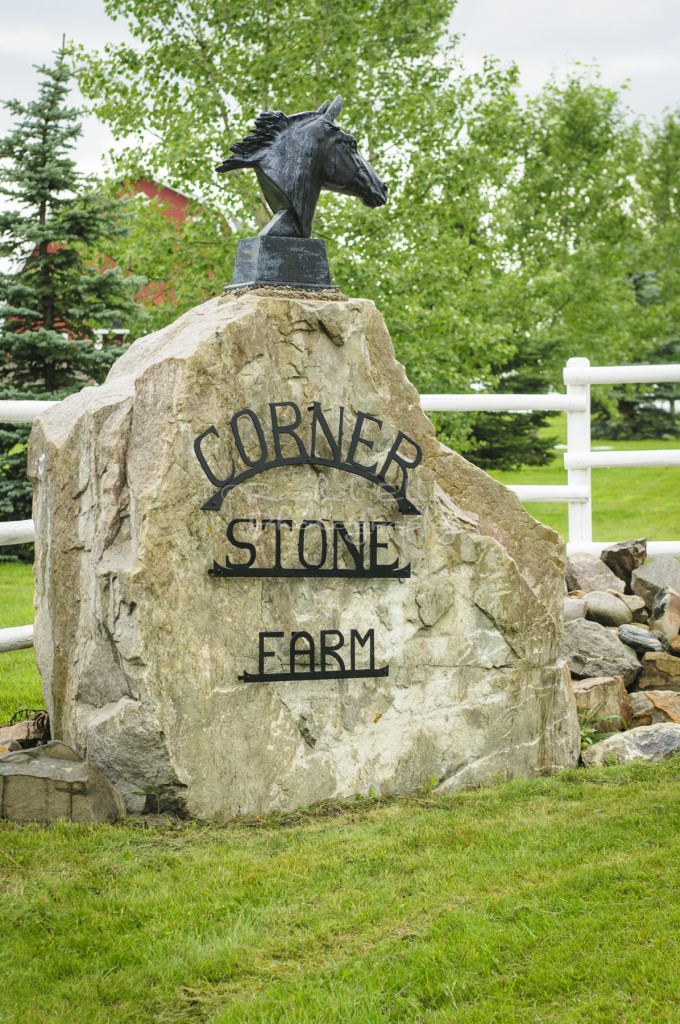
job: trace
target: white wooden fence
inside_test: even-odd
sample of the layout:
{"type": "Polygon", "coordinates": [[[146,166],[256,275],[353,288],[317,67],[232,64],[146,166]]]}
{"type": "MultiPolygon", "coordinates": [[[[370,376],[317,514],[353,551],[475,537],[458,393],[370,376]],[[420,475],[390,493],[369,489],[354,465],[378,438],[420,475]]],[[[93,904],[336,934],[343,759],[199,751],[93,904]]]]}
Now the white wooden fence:
{"type": "MultiPolygon", "coordinates": [[[[680,466],[680,450],[591,451],[590,391],[591,385],[680,382],[680,364],[591,367],[588,358],[571,358],[562,372],[567,394],[554,393],[541,395],[451,394],[421,394],[421,405],[425,412],[486,412],[563,411],[567,413],[567,449],[564,454],[564,463],[567,473],[567,485],[514,485],[509,488],[524,502],[567,502],[569,515],[567,549],[569,553],[580,552],[599,553],[603,548],[624,538],[611,538],[595,543],[592,538],[592,503],[591,468],[680,466]]],[[[45,401],[0,401],[0,423],[31,423],[37,416],[56,403],[45,401]]],[[[32,520],[0,523],[0,546],[27,543],[34,541],[34,526],[32,520]]],[[[0,629],[0,653],[33,646],[33,626],[0,629]]],[[[650,555],[663,554],[680,555],[680,539],[673,541],[648,541],[648,551],[650,555]]]]}

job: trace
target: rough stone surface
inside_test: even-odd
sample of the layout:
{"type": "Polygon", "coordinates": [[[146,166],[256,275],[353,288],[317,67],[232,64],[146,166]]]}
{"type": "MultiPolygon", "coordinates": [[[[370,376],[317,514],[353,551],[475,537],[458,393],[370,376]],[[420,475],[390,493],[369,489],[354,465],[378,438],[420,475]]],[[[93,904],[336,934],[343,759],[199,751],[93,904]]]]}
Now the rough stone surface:
{"type": "Polygon", "coordinates": [[[77,822],[92,822],[115,821],[125,813],[123,801],[120,794],[95,766],[81,760],[75,752],[61,742],[54,741],[41,746],[6,754],[0,757],[0,817],[20,823],[32,821],[49,822],[64,818],[77,822]]]}
{"type": "Polygon", "coordinates": [[[655,708],[651,701],[645,693],[633,691],[629,694],[631,702],[632,716],[630,727],[635,728],[653,724],[655,708]]]}
{"type": "Polygon", "coordinates": [[[645,537],[637,540],[622,541],[603,550],[600,557],[605,564],[619,579],[623,580],[626,587],[630,590],[631,575],[634,570],[644,564],[647,556],[647,541],[645,537]]]}
{"type": "Polygon", "coordinates": [[[7,724],[0,726],[0,743],[6,743],[10,741],[14,741],[20,743],[28,741],[32,739],[32,729],[30,720],[24,720],[11,724],[7,724]]]}
{"type": "Polygon", "coordinates": [[[654,634],[650,631],[634,625],[621,625],[618,630],[618,635],[622,642],[640,654],[656,651],[664,651],[664,644],[660,636],[654,634]]]}
{"type": "Polygon", "coordinates": [[[566,580],[570,592],[579,590],[587,594],[593,591],[605,591],[609,590],[624,592],[625,584],[610,570],[598,556],[586,553],[577,553],[567,557],[566,580]]]}
{"type": "Polygon", "coordinates": [[[663,722],[671,722],[676,724],[680,724],[680,693],[664,690],[648,690],[644,692],[644,696],[649,699],[653,709],[652,718],[652,723],[663,722]]]}
{"type": "Polygon", "coordinates": [[[586,614],[586,603],[584,599],[568,596],[564,598],[564,621],[570,621],[575,619],[584,618],[586,614]]]}
{"type": "MultiPolygon", "coordinates": [[[[412,791],[435,777],[448,789],[575,764],[578,757],[578,726],[574,700],[558,658],[562,616],[564,553],[558,535],[529,516],[512,493],[439,443],[394,352],[384,322],[372,303],[358,299],[339,302],[252,293],[209,301],[154,335],[138,340],[112,369],[105,384],[68,398],[35,422],[29,467],[35,489],[37,607],[34,644],[54,733],[95,764],[125,793],[128,809],[168,810],[214,818],[265,813],[375,789],[380,793],[412,791]],[[231,434],[230,418],[248,406],[261,420],[270,453],[274,448],[268,403],[293,401],[306,417],[298,431],[310,447],[309,408],[316,400],[334,431],[345,408],[344,460],[360,409],[383,422],[366,419],[356,461],[381,466],[400,429],[422,447],[423,463],[409,473],[409,497],[422,515],[402,515],[392,495],[360,476],[300,461],[249,478],[227,494],[219,511],[200,509],[215,492],[194,455],[194,439],[213,425],[220,435],[205,438],[206,459],[218,477],[227,478],[232,455],[243,468],[231,434]],[[304,520],[343,521],[356,538],[359,520],[396,523],[380,560],[412,565],[409,579],[217,578],[208,574],[214,563],[246,558],[226,542],[225,527],[234,518],[256,519],[256,530],[239,534],[257,543],[257,566],[275,562],[275,531],[257,526],[265,517],[292,521],[281,534],[285,560],[304,520]],[[320,630],[362,631],[375,629],[375,665],[389,667],[388,677],[248,682],[238,676],[258,673],[259,631],[308,631],[319,643],[320,630]]],[[[285,641],[274,640],[266,671],[288,671],[285,641]]],[[[254,462],[259,457],[256,435],[242,419],[244,443],[254,462]]],[[[281,435],[282,458],[300,455],[293,437],[281,435]]],[[[403,474],[395,463],[386,476],[397,487],[403,474]]],[[[319,430],[318,449],[329,458],[330,446],[319,430]]],[[[280,421],[292,423],[289,406],[280,421]]]]}
{"type": "Polygon", "coordinates": [[[585,600],[587,618],[606,626],[618,626],[632,622],[632,613],[625,603],[610,592],[595,591],[588,594],[585,600]]]}
{"type": "Polygon", "coordinates": [[[633,594],[627,594],[613,591],[609,591],[617,596],[617,598],[623,602],[630,611],[634,622],[638,622],[638,615],[642,612],[646,612],[646,608],[644,600],[638,596],[633,594]]]}
{"type": "Polygon", "coordinates": [[[680,751],[680,725],[670,724],[654,724],[648,727],[617,734],[594,744],[582,753],[584,764],[588,767],[601,766],[609,764],[626,763],[637,760],[656,762],[667,759],[680,751]]]}
{"type": "Polygon", "coordinates": [[[631,579],[631,587],[633,592],[644,599],[647,609],[651,612],[655,597],[659,591],[668,588],[680,593],[680,562],[671,556],[659,555],[633,572],[631,579]]]}
{"type": "Polygon", "coordinates": [[[640,690],[655,689],[673,690],[680,692],[680,659],[672,654],[665,652],[652,652],[644,655],[642,661],[642,671],[638,679],[638,685],[640,690]]]}
{"type": "Polygon", "coordinates": [[[630,725],[633,713],[630,698],[620,676],[612,677],[597,677],[573,681],[572,685],[578,711],[583,715],[592,718],[594,731],[599,734],[624,729],[630,725]]]}
{"type": "Polygon", "coordinates": [[[651,624],[654,630],[660,631],[670,641],[680,634],[680,593],[667,587],[655,594],[652,611],[651,624]]]}
{"type": "Polygon", "coordinates": [[[565,624],[561,655],[567,663],[573,676],[582,678],[620,675],[628,689],[633,683],[640,670],[640,665],[634,652],[619,640],[617,635],[598,623],[587,620],[575,620],[565,624]]]}
{"type": "Polygon", "coordinates": [[[674,638],[670,641],[670,645],[671,653],[675,655],[680,657],[680,636],[674,638]]]}

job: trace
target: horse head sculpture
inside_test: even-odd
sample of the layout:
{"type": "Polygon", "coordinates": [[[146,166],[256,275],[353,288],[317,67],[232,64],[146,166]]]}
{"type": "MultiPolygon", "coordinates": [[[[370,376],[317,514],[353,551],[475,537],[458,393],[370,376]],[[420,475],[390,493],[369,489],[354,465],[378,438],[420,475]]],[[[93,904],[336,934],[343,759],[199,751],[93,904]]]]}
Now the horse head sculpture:
{"type": "Polygon", "coordinates": [[[356,140],[335,122],[343,102],[339,95],[331,104],[328,100],[316,111],[299,113],[289,116],[277,111],[262,112],[256,120],[254,130],[242,141],[230,146],[233,155],[217,166],[217,171],[224,172],[242,168],[254,168],[265,198],[274,215],[260,235],[274,237],[310,238],[315,209],[322,189],[357,197],[368,207],[379,207],[387,201],[387,188],[363,156],[358,153],[356,140]]]}

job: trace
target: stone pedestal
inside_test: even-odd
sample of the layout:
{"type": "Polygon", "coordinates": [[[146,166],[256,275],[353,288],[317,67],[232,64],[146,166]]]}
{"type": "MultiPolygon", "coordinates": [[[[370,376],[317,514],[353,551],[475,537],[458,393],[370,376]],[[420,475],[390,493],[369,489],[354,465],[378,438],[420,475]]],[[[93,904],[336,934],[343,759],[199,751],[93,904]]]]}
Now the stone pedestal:
{"type": "Polygon", "coordinates": [[[239,241],[232,280],[226,291],[241,289],[246,287],[279,286],[340,291],[332,284],[325,242],[318,239],[269,236],[252,237],[239,241]]]}
{"type": "Polygon", "coordinates": [[[564,564],[562,543],[553,532],[530,517],[512,493],[439,443],[394,352],[382,318],[371,302],[267,296],[256,293],[213,299],[154,335],[138,340],[113,367],[105,384],[67,399],[35,422],[29,465],[35,491],[37,608],[34,646],[55,735],[89,758],[120,789],[130,810],[166,808],[202,817],[226,818],[293,808],[325,798],[412,791],[435,780],[442,791],[574,765],[580,748],[574,701],[557,658],[561,627],[564,564]]]}

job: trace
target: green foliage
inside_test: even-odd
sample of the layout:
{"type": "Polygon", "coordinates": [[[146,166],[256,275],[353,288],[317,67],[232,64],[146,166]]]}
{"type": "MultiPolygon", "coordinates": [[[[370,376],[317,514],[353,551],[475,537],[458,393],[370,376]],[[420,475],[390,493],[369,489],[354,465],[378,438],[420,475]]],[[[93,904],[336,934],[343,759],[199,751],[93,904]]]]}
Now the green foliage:
{"type": "Polygon", "coordinates": [[[3,980],[7,991],[21,994],[4,1009],[6,1021],[39,1020],[47,1024],[146,1024],[150,1021],[199,1024],[549,1024],[677,1024],[679,908],[673,897],[680,848],[679,761],[659,764],[570,771],[553,778],[525,780],[467,793],[329,803],[295,813],[225,825],[150,819],[103,825],[16,826],[0,821],[0,889],[12,921],[3,934],[3,980]]]}
{"type": "MultiPolygon", "coordinates": [[[[78,81],[92,108],[127,146],[115,163],[118,175],[157,177],[200,199],[202,211],[164,252],[180,254],[183,295],[178,310],[216,290],[228,276],[236,239],[256,232],[268,218],[253,173],[244,170],[220,179],[213,169],[261,108],[308,109],[341,92],[347,99],[341,122],[356,135],[361,149],[390,186],[390,203],[379,211],[364,209],[358,201],[325,193],[315,223],[316,233],[327,241],[335,281],[347,292],[372,298],[385,315],[399,358],[421,392],[559,388],[565,358],[585,353],[595,362],[646,361],[661,343],[680,334],[672,328],[680,296],[677,201],[678,120],[674,114],[663,125],[645,127],[632,118],[621,93],[604,87],[594,72],[578,67],[563,81],[552,79],[532,101],[520,103],[517,70],[487,59],[478,74],[465,73],[456,51],[454,0],[387,0],[333,6],[314,0],[245,4],[232,0],[195,0],[177,5],[165,0],[106,0],[108,14],[127,20],[133,39],[94,54],[81,47],[76,51],[78,81]],[[660,302],[641,304],[634,279],[650,269],[659,277],[660,302]]],[[[464,416],[437,417],[441,437],[485,466],[541,465],[549,457],[540,417],[464,416]]],[[[159,239],[140,229],[128,249],[128,265],[153,272],[159,239]]],[[[170,259],[163,256],[155,265],[169,269],[170,259]]],[[[154,311],[156,323],[172,308],[154,311]]]]}
{"type": "MultiPolygon", "coordinates": [[[[680,184],[678,176],[680,161],[680,111],[667,114],[659,124],[650,125],[642,141],[641,154],[637,167],[638,215],[643,229],[641,243],[631,254],[630,280],[640,314],[653,328],[634,350],[632,362],[671,363],[680,361],[680,184]]],[[[594,435],[624,438],[679,437],[680,425],[672,403],[680,401],[680,384],[614,387],[594,407],[594,435]]]]}
{"type": "MultiPolygon", "coordinates": [[[[185,212],[185,218],[180,221],[160,198],[149,199],[144,193],[132,194],[127,184],[122,189],[129,197],[128,229],[124,235],[106,242],[97,255],[99,259],[110,258],[124,271],[142,276],[146,283],[141,294],[147,313],[145,326],[148,331],[158,330],[192,307],[218,294],[231,277],[238,238],[229,229],[226,222],[195,202],[191,202],[185,212]]],[[[118,182],[108,184],[112,193],[120,193],[122,186],[118,182]]]]}
{"type": "MultiPolygon", "coordinates": [[[[680,416],[676,409],[680,407],[680,383],[668,382],[657,384],[611,386],[604,398],[592,400],[592,436],[597,439],[605,437],[616,440],[661,438],[668,439],[680,437],[680,416]]],[[[657,346],[648,359],[649,363],[680,364],[680,339],[673,339],[657,346]]]]}
{"type": "Polygon", "coordinates": [[[619,731],[625,731],[627,727],[626,721],[621,716],[611,715],[601,715],[600,713],[604,705],[604,701],[591,712],[584,709],[578,709],[578,715],[580,730],[580,746],[582,751],[595,743],[614,735],[619,731]],[[617,727],[608,731],[603,731],[598,727],[605,721],[609,727],[616,725],[617,727]]]}
{"type": "MultiPolygon", "coordinates": [[[[0,194],[7,205],[0,213],[0,255],[10,261],[11,269],[0,275],[0,398],[61,398],[88,383],[102,380],[120,350],[99,341],[95,329],[111,329],[116,320],[137,315],[133,295],[141,281],[106,262],[93,266],[86,258],[87,249],[103,238],[116,238],[125,230],[121,203],[113,200],[77,172],[69,152],[81,131],[76,110],[67,106],[69,70],[60,51],[53,68],[43,67],[38,99],[27,104],[11,101],[6,105],[16,121],[14,127],[0,143],[0,194]]],[[[31,489],[26,479],[25,455],[28,429],[3,427],[0,431],[0,517],[30,518],[31,489]]]]}

